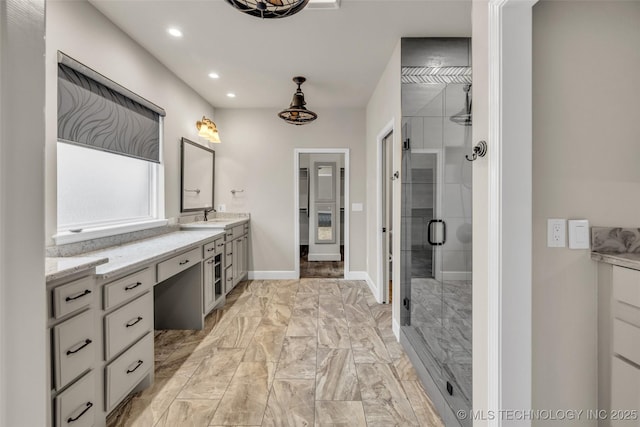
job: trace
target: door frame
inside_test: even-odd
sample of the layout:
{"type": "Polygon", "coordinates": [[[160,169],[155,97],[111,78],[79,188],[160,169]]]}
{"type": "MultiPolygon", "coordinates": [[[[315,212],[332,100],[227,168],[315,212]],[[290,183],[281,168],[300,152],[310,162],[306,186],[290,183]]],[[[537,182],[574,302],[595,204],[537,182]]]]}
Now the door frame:
{"type": "MultiPolygon", "coordinates": [[[[296,279],[300,279],[300,227],[299,196],[299,178],[300,154],[340,154],[344,155],[344,167],[345,171],[344,188],[344,259],[343,278],[349,278],[350,258],[349,250],[350,246],[349,223],[350,203],[349,191],[350,175],[350,149],[346,148],[294,148],[293,180],[294,184],[294,202],[293,206],[294,212],[294,274],[296,279]]],[[[339,206],[339,199],[336,205],[339,206]]]]}
{"type": "MultiPolygon", "coordinates": [[[[487,260],[482,269],[474,269],[474,287],[482,286],[486,299],[479,300],[474,296],[473,370],[474,396],[487,396],[474,401],[474,408],[499,411],[517,408],[525,412],[532,408],[532,151],[532,51],[533,7],[538,0],[490,0],[473,4],[486,10],[481,13],[473,12],[474,37],[478,36],[479,51],[487,49],[486,63],[474,65],[486,65],[487,91],[488,152],[485,160],[479,162],[487,192],[486,220],[477,225],[486,228],[486,240],[474,242],[482,246],[487,252],[487,260]]],[[[497,416],[485,423],[489,426],[516,425],[531,426],[531,420],[506,421],[497,416]]]]}
{"type": "MultiPolygon", "coordinates": [[[[393,119],[386,124],[378,134],[376,139],[377,143],[376,176],[376,244],[377,261],[383,260],[383,244],[382,229],[383,211],[384,207],[382,202],[383,198],[383,151],[384,147],[383,142],[389,134],[394,134],[391,143],[393,145],[396,138],[395,120],[393,119]]],[[[378,290],[377,301],[383,303],[389,303],[389,298],[387,297],[388,291],[388,283],[384,284],[384,263],[378,261],[378,282],[377,286],[378,290]]],[[[394,155],[395,151],[392,146],[392,157],[391,161],[392,169],[394,164],[394,155]]],[[[393,238],[391,244],[391,253],[396,254],[396,249],[393,245],[393,238]]],[[[394,257],[392,263],[399,259],[399,257],[394,257]]],[[[396,287],[400,286],[397,283],[396,287]]]]}

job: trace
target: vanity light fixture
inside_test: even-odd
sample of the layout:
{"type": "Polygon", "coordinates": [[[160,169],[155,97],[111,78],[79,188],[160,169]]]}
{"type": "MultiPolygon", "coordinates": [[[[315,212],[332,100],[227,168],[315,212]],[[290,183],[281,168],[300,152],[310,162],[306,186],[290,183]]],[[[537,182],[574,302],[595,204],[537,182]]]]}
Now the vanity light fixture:
{"type": "Polygon", "coordinates": [[[208,78],[209,77],[212,79],[218,79],[219,77],[218,73],[212,72],[208,74],[208,78]]]}
{"type": "Polygon", "coordinates": [[[304,95],[300,88],[301,84],[305,82],[306,78],[301,76],[293,77],[293,81],[299,86],[294,94],[289,108],[278,113],[278,116],[288,123],[296,125],[301,125],[309,123],[317,119],[317,114],[309,110],[305,107],[306,103],[304,99],[304,95]]]}
{"type": "Polygon", "coordinates": [[[235,98],[236,96],[236,94],[234,93],[230,93],[232,92],[228,93],[227,94],[226,96],[230,98],[235,98]]]}
{"type": "Polygon", "coordinates": [[[276,18],[282,18],[294,15],[306,7],[310,0],[225,0],[231,5],[239,11],[255,17],[271,19],[276,18]]]}
{"type": "Polygon", "coordinates": [[[196,121],[196,128],[199,130],[198,135],[205,138],[210,142],[215,143],[221,143],[219,135],[216,124],[211,120],[203,116],[202,120],[196,121]]]}

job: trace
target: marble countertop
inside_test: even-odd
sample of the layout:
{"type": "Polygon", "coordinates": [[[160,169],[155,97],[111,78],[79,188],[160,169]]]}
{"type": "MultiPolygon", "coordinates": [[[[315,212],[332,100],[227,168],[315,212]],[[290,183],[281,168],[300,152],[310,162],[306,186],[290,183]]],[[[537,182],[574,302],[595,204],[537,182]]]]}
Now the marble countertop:
{"type": "Polygon", "coordinates": [[[197,229],[186,231],[178,231],[126,244],[83,254],[83,257],[102,258],[108,258],[108,262],[96,268],[96,277],[103,279],[109,278],[124,272],[156,261],[170,255],[179,253],[197,246],[210,239],[224,234],[224,230],[211,228],[207,230],[197,229]]]}
{"type": "Polygon", "coordinates": [[[640,270],[640,254],[636,253],[615,253],[599,252],[595,251],[591,253],[591,260],[607,263],[614,265],[633,269],[640,270]]]}
{"type": "Polygon", "coordinates": [[[198,230],[207,229],[215,229],[220,230],[225,229],[225,230],[244,223],[249,222],[250,218],[215,218],[208,221],[202,221],[189,223],[180,225],[181,229],[189,230],[200,229],[198,230]]]}
{"type": "Polygon", "coordinates": [[[100,265],[107,263],[109,259],[105,257],[84,256],[82,257],[49,257],[45,258],[45,274],[46,282],[48,282],[63,278],[79,272],[90,270],[100,265]]]}

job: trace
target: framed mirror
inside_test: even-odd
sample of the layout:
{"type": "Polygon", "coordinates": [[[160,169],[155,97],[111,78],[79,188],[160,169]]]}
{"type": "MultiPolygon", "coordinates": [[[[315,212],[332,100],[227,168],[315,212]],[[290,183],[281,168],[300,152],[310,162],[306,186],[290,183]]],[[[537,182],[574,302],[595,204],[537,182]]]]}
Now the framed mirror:
{"type": "Polygon", "coordinates": [[[335,174],[336,164],[335,162],[329,163],[323,163],[318,162],[314,163],[315,177],[315,202],[335,202],[335,197],[336,179],[335,174]]]}
{"type": "Polygon", "coordinates": [[[182,137],[181,142],[181,212],[186,212],[199,211],[212,208],[214,201],[214,181],[215,159],[215,151],[206,147],[182,137]]]}

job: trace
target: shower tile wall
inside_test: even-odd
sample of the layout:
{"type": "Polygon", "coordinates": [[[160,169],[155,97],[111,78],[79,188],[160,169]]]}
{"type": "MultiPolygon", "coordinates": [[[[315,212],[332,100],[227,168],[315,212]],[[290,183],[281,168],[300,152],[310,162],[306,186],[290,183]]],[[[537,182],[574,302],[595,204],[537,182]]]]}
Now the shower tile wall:
{"type": "MultiPolygon", "coordinates": [[[[404,120],[411,139],[411,150],[418,152],[422,150],[443,150],[444,181],[443,185],[441,215],[447,222],[447,244],[442,251],[442,269],[445,278],[449,277],[453,280],[468,280],[472,269],[472,243],[471,239],[472,201],[472,179],[470,163],[465,160],[465,155],[470,153],[471,141],[471,127],[454,123],[449,118],[465,108],[464,84],[442,85],[430,85],[429,92],[439,91],[438,95],[431,95],[431,100],[404,120]]],[[[420,266],[428,268],[423,260],[431,256],[422,247],[421,235],[426,241],[426,224],[433,217],[426,219],[432,213],[413,204],[414,213],[412,225],[413,237],[412,248],[420,254],[415,254],[414,258],[418,257],[416,277],[433,277],[433,274],[424,275],[420,266]]],[[[433,196],[424,192],[433,191],[433,185],[419,185],[423,183],[435,183],[438,176],[428,177],[426,171],[421,172],[414,170],[412,174],[414,185],[413,198],[426,196],[431,201],[433,196]]]]}

